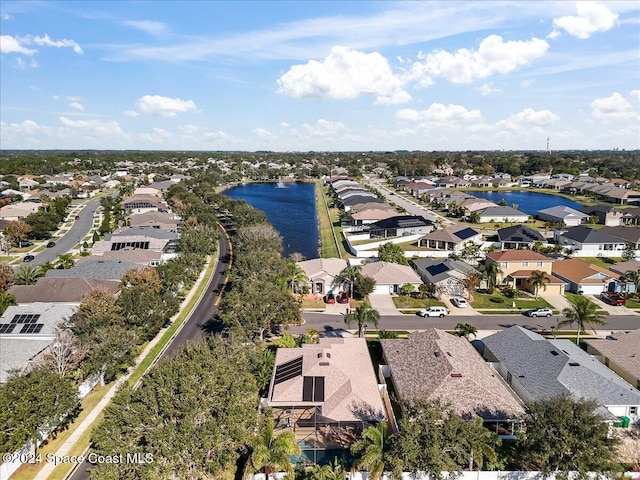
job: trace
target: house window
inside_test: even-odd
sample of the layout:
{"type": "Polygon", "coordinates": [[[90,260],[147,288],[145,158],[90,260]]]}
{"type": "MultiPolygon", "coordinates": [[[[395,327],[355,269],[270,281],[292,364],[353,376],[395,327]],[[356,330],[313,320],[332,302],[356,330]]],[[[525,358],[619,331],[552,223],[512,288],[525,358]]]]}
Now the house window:
{"type": "Polygon", "coordinates": [[[527,267],[529,266],[529,262],[525,261],[523,263],[522,261],[522,265],[523,267],[527,267]]]}
{"type": "Polygon", "coordinates": [[[506,262],[501,262],[500,264],[501,268],[506,268],[508,267],[508,263],[506,262]]]}
{"type": "Polygon", "coordinates": [[[543,266],[543,262],[541,261],[539,263],[538,261],[536,265],[537,267],[541,267],[543,266]]]}
{"type": "Polygon", "coordinates": [[[629,407],[629,415],[637,415],[638,411],[638,407],[636,406],[632,406],[634,407],[629,407]]]}

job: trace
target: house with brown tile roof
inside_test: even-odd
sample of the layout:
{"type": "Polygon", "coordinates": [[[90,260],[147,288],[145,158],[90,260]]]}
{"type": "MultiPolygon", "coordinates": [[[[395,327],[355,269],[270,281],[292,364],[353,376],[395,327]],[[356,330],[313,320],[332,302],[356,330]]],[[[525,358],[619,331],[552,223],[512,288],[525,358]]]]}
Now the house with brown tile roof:
{"type": "Polygon", "coordinates": [[[605,339],[593,339],[585,340],[587,347],[587,353],[597,356],[599,360],[629,383],[640,390],[640,330],[633,330],[629,332],[614,332],[605,339]]]}
{"type": "Polygon", "coordinates": [[[567,282],[567,290],[574,293],[578,293],[594,295],[602,293],[610,282],[619,276],[606,269],[577,258],[571,258],[554,262],[553,267],[553,274],[558,277],[567,282]]]}
{"type": "Polygon", "coordinates": [[[129,215],[127,218],[130,227],[144,227],[157,228],[163,230],[175,232],[178,231],[178,225],[180,224],[180,220],[176,219],[173,214],[166,212],[151,211],[134,215],[129,215]]]}
{"type": "Polygon", "coordinates": [[[523,406],[513,391],[501,380],[499,375],[486,363],[467,339],[451,335],[444,330],[432,329],[411,333],[408,339],[382,339],[383,360],[389,368],[388,372],[399,398],[403,402],[419,400],[438,401],[450,405],[458,415],[467,420],[478,417],[492,424],[492,428],[502,435],[513,435],[513,420],[525,413],[523,406]]]}
{"type": "Polygon", "coordinates": [[[387,418],[388,414],[383,397],[386,393],[386,386],[378,384],[367,346],[365,338],[322,338],[318,344],[305,344],[298,348],[278,348],[267,398],[262,401],[272,410],[277,430],[292,430],[303,450],[348,449],[352,440],[368,426],[387,418]]]}
{"type": "Polygon", "coordinates": [[[401,286],[408,283],[413,285],[417,289],[422,283],[420,277],[410,266],[387,262],[372,262],[362,266],[361,271],[362,275],[373,278],[376,282],[374,289],[373,294],[387,294],[391,293],[395,294],[399,292],[401,286]]]}
{"type": "Polygon", "coordinates": [[[8,292],[13,294],[18,304],[28,304],[37,302],[52,303],[80,304],[84,295],[88,294],[95,289],[100,289],[115,294],[119,291],[120,281],[103,280],[80,277],[61,278],[51,277],[39,277],[35,285],[14,285],[8,292]]]}

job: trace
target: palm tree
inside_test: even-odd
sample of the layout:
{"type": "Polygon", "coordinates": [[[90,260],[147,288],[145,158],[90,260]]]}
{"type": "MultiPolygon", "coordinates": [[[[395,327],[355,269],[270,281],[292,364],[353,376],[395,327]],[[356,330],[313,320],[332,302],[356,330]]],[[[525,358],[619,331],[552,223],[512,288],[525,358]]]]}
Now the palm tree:
{"type": "Polygon", "coordinates": [[[41,274],[40,270],[36,268],[31,265],[24,265],[15,272],[14,279],[14,283],[17,285],[34,285],[41,274]]]}
{"type": "Polygon", "coordinates": [[[360,439],[354,442],[351,447],[351,452],[361,456],[355,463],[355,468],[368,471],[371,479],[376,480],[380,478],[384,472],[385,468],[384,458],[387,436],[387,423],[384,421],[380,421],[377,426],[370,426],[363,431],[360,439]]]}
{"type": "Polygon", "coordinates": [[[48,212],[51,202],[51,198],[49,195],[45,194],[41,194],[39,197],[42,207],[45,212],[48,212]]]}
{"type": "Polygon", "coordinates": [[[358,265],[347,265],[339,274],[335,276],[333,281],[334,285],[339,286],[345,283],[349,283],[350,289],[350,299],[354,298],[353,297],[353,293],[354,285],[362,276],[361,271],[361,267],[358,265]]]}
{"type": "Polygon", "coordinates": [[[558,322],[557,327],[559,328],[576,323],[578,326],[576,344],[579,344],[580,333],[586,331],[585,325],[598,326],[606,325],[606,322],[603,317],[598,311],[597,305],[584,297],[577,297],[571,308],[565,308],[562,313],[565,315],[566,319],[558,322]]]}
{"type": "Polygon", "coordinates": [[[636,269],[638,270],[630,270],[625,272],[622,278],[626,281],[634,282],[636,294],[640,295],[640,269],[636,269]]]}
{"type": "Polygon", "coordinates": [[[424,283],[419,285],[418,290],[421,299],[422,298],[426,298],[429,293],[430,293],[431,289],[430,285],[424,284],[424,283]]]}
{"type": "Polygon", "coordinates": [[[468,295],[468,299],[471,299],[472,293],[477,290],[480,285],[482,277],[478,271],[474,270],[469,270],[465,275],[461,282],[467,291],[468,295]]]}
{"type": "Polygon", "coordinates": [[[534,288],[535,294],[535,298],[537,301],[540,287],[542,287],[543,291],[546,291],[546,284],[550,283],[551,279],[547,273],[543,271],[535,270],[530,275],[528,279],[529,285],[534,288]]]}
{"type": "Polygon", "coordinates": [[[321,466],[319,465],[315,465],[310,469],[304,479],[313,480],[344,480],[346,473],[345,468],[339,463],[337,458],[334,458],[334,463],[321,466]]]}
{"type": "Polygon", "coordinates": [[[469,323],[458,323],[455,328],[455,335],[466,338],[468,341],[470,335],[477,336],[477,328],[469,323]]]}
{"type": "Polygon", "coordinates": [[[56,264],[56,268],[63,269],[68,269],[72,268],[75,264],[75,259],[74,259],[72,254],[66,253],[58,256],[56,264]]]}
{"type": "Polygon", "coordinates": [[[344,322],[349,327],[356,322],[358,326],[358,337],[363,337],[366,328],[369,324],[373,324],[377,329],[379,322],[380,316],[378,311],[363,304],[355,308],[355,312],[346,314],[344,317],[344,322]]]}
{"type": "Polygon", "coordinates": [[[272,474],[280,470],[284,470],[289,476],[293,476],[294,468],[290,460],[290,456],[296,456],[300,455],[300,448],[296,441],[295,434],[291,431],[284,431],[277,435],[274,433],[274,423],[272,417],[265,417],[263,424],[250,458],[251,465],[256,472],[262,470],[265,474],[267,479],[270,479],[272,474]]]}
{"type": "Polygon", "coordinates": [[[291,286],[291,290],[292,296],[295,292],[296,286],[307,282],[308,278],[303,270],[297,263],[293,262],[287,262],[286,267],[287,275],[287,279],[291,286]]]}
{"type": "Polygon", "coordinates": [[[495,289],[497,282],[497,278],[498,274],[502,273],[502,269],[501,269],[499,264],[495,262],[490,262],[483,265],[482,269],[487,277],[488,283],[488,289],[491,290],[495,289]]]}

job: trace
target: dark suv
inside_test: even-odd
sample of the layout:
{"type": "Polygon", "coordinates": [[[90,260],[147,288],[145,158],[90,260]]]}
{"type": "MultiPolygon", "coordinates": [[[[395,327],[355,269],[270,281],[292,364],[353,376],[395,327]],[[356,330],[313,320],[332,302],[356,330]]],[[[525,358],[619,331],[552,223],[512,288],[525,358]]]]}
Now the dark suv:
{"type": "Polygon", "coordinates": [[[23,262],[30,262],[34,260],[35,258],[35,256],[33,255],[27,255],[23,258],[23,262]]]}

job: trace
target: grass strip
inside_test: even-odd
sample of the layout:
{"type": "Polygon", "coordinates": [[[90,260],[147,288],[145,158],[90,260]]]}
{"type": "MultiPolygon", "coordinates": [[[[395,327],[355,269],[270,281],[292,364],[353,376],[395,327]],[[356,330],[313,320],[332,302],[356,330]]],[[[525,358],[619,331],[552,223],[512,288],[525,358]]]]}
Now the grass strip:
{"type": "Polygon", "coordinates": [[[334,234],[333,227],[329,213],[325,195],[324,194],[322,183],[319,181],[315,183],[316,208],[318,217],[318,221],[320,233],[321,253],[321,258],[335,258],[339,257],[339,251],[334,234]]]}

